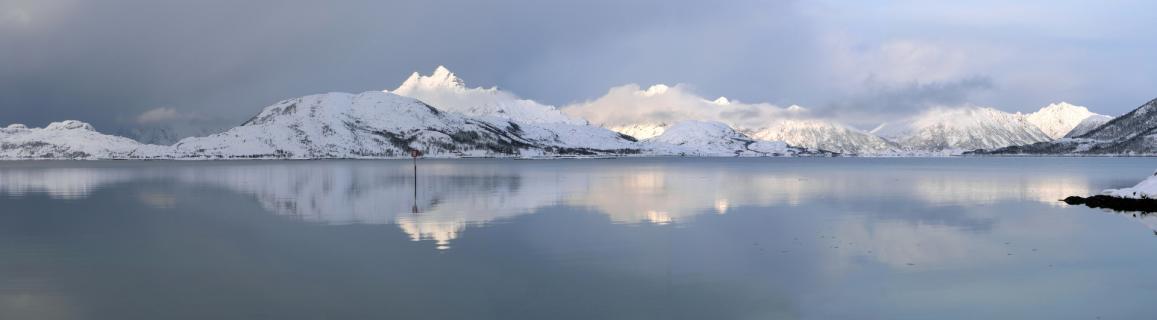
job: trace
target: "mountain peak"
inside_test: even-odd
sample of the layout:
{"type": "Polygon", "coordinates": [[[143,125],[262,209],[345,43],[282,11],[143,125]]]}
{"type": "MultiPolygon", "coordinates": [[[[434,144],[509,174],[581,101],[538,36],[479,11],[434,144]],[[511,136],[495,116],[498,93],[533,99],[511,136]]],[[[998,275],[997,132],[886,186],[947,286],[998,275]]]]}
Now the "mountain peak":
{"type": "Polygon", "coordinates": [[[465,84],[463,80],[457,77],[454,73],[444,66],[439,65],[430,76],[424,76],[417,72],[412,73],[394,92],[408,92],[420,88],[465,88],[465,84]]]}
{"type": "Polygon", "coordinates": [[[435,69],[431,76],[433,78],[452,78],[456,79],[455,74],[443,65],[438,65],[435,69]]]}
{"type": "Polygon", "coordinates": [[[965,106],[961,107],[941,107],[929,109],[916,116],[895,124],[890,124],[874,129],[874,133],[912,150],[926,150],[946,152],[950,154],[967,150],[1000,148],[1012,145],[1022,145],[1053,140],[1050,136],[1039,127],[1026,120],[1024,115],[1004,112],[990,107],[976,106],[965,106]]]}
{"type": "Polygon", "coordinates": [[[1088,112],[1087,108],[1083,106],[1074,105],[1067,102],[1062,101],[1060,102],[1052,103],[1047,106],[1041,108],[1037,113],[1044,112],[1088,112]]]}
{"type": "Polygon", "coordinates": [[[1027,121],[1038,127],[1052,139],[1058,139],[1063,137],[1076,127],[1083,121],[1088,118],[1100,115],[1089,111],[1086,107],[1074,105],[1063,101],[1050,104],[1033,113],[1027,114],[1025,118],[1027,121]]]}

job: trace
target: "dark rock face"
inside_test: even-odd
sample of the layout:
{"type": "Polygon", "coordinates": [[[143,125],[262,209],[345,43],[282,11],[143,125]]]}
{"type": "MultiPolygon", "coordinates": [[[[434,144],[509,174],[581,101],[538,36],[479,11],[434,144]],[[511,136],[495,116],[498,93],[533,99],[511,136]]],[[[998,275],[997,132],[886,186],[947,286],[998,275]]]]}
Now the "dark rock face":
{"type": "Polygon", "coordinates": [[[1157,200],[1153,199],[1138,199],[1122,198],[1103,195],[1096,195],[1088,197],[1070,196],[1061,201],[1071,205],[1084,205],[1093,208],[1102,208],[1117,211],[1144,212],[1145,213],[1157,212],[1157,200]]]}
{"type": "Polygon", "coordinates": [[[1099,140],[1121,140],[1131,138],[1141,133],[1152,130],[1157,123],[1157,99],[1154,99],[1126,114],[1116,118],[1082,135],[1075,137],[1080,138],[1099,140]]]}

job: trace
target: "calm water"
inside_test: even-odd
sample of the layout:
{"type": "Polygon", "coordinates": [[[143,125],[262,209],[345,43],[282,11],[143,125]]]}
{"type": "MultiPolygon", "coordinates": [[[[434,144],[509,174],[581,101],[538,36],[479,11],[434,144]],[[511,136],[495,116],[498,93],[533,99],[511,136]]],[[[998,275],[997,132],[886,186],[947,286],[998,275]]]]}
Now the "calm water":
{"type": "Polygon", "coordinates": [[[523,161],[511,160],[421,160],[416,186],[410,161],[61,162],[0,162],[0,319],[813,319],[980,318],[1139,319],[1157,315],[1157,219],[1063,205],[1056,199],[1130,185],[1157,170],[1157,159],[1004,158],[990,159],[637,159],[523,161]]]}

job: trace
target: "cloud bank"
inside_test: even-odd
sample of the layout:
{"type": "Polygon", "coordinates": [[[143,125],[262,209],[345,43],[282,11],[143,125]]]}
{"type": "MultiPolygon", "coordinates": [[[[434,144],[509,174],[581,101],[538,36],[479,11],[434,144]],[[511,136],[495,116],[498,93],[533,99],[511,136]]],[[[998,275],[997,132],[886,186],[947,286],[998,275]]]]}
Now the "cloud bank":
{"type": "Polygon", "coordinates": [[[673,124],[680,121],[687,120],[719,121],[740,129],[756,129],[763,128],[780,119],[804,117],[808,115],[808,111],[797,105],[785,108],[765,103],[749,104],[722,97],[710,100],[697,95],[684,85],[669,86],[660,84],[651,86],[645,89],[636,84],[631,84],[612,88],[603,96],[597,99],[564,107],[563,111],[568,114],[586,119],[593,123],[607,127],[613,127],[637,124],[673,124]]]}

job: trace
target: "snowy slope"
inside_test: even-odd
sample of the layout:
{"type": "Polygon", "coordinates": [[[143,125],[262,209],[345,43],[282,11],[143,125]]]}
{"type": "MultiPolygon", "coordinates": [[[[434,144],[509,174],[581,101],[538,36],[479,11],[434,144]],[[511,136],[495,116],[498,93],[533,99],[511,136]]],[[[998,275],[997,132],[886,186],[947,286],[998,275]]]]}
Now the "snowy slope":
{"type": "Polygon", "coordinates": [[[1086,107],[1073,105],[1065,102],[1051,104],[1025,116],[1026,120],[1037,127],[1052,139],[1058,139],[1064,137],[1075,128],[1083,121],[1091,117],[1096,117],[1099,119],[1104,116],[1089,111],[1086,107]]]}
{"type": "Polygon", "coordinates": [[[1157,154],[1157,98],[1126,114],[1110,120],[1099,126],[1080,135],[1074,135],[1052,142],[1010,147],[991,151],[985,154],[1078,154],[1101,155],[1150,155],[1157,154]]]}
{"type": "Polygon", "coordinates": [[[417,99],[436,107],[437,109],[461,114],[500,127],[513,123],[519,130],[519,136],[537,145],[565,148],[613,150],[639,148],[635,138],[624,136],[606,129],[589,125],[585,120],[566,115],[553,106],[541,104],[531,100],[522,99],[511,93],[492,88],[468,88],[463,80],[443,66],[439,66],[430,76],[424,76],[415,72],[392,93],[417,99]]]}
{"type": "Polygon", "coordinates": [[[788,156],[809,153],[805,150],[791,147],[785,143],[778,141],[762,141],[756,140],[736,131],[724,123],[703,121],[688,120],[679,122],[666,128],[662,134],[643,141],[659,154],[665,154],[699,156],[788,156]]]}
{"type": "Polygon", "coordinates": [[[683,85],[670,86],[658,84],[643,88],[636,83],[612,88],[601,98],[567,106],[564,111],[572,115],[585,117],[591,122],[638,139],[647,139],[662,135],[671,124],[683,121],[706,121],[723,123],[755,140],[782,141],[793,146],[847,153],[863,153],[870,151],[888,150],[886,141],[862,132],[822,120],[794,120],[809,117],[809,110],[795,105],[784,107],[763,103],[747,103],[722,97],[708,99],[693,92],[683,85]],[[763,131],[762,136],[755,136],[763,131]]]}
{"type": "MultiPolygon", "coordinates": [[[[634,84],[611,89],[605,97],[560,109],[493,88],[470,88],[446,67],[439,67],[429,76],[414,73],[395,90],[357,94],[331,93],[286,100],[266,108],[242,125],[214,135],[182,139],[170,147],[142,144],[123,138],[97,133],[86,124],[72,121],[55,124],[44,129],[29,129],[16,126],[0,130],[0,158],[179,158],[202,159],[229,158],[360,158],[405,157],[412,148],[434,157],[497,156],[642,155],[755,155],[798,154],[809,148],[851,155],[939,155],[1032,144],[1069,136],[1039,149],[1017,148],[1012,153],[1046,153],[1061,152],[1150,154],[1157,152],[1157,125],[1156,100],[1127,115],[1112,120],[1067,103],[1055,103],[1028,115],[1006,113],[990,108],[933,109],[904,121],[888,123],[868,133],[827,119],[820,119],[799,105],[785,108],[763,103],[750,104],[724,98],[706,99],[680,86],[654,85],[645,90],[634,84]],[[579,116],[588,117],[601,126],[592,125],[579,116]]],[[[150,141],[166,141],[182,135],[165,129],[137,131],[134,135],[150,141]]]]}
{"type": "Polygon", "coordinates": [[[750,130],[752,137],[760,140],[783,141],[790,145],[842,153],[847,154],[870,155],[877,155],[894,154],[900,151],[898,145],[875,135],[829,121],[800,119],[784,119],[775,121],[768,126],[760,129],[750,130]]]}
{"type": "MultiPolygon", "coordinates": [[[[902,152],[899,146],[884,139],[868,133],[833,122],[821,120],[807,119],[778,119],[754,128],[731,128],[735,131],[739,131],[753,139],[760,141],[777,141],[793,146],[815,150],[820,150],[852,155],[878,155],[895,154],[902,152]]],[[[663,135],[672,126],[665,122],[657,123],[640,123],[610,127],[611,130],[643,140],[663,135]]],[[[700,121],[698,120],[683,120],[688,121],[700,121]]]]}
{"type": "Polygon", "coordinates": [[[1108,189],[1103,191],[1102,194],[1117,197],[1135,199],[1157,199],[1157,173],[1155,173],[1133,187],[1117,189],[1108,189]]]}
{"type": "Polygon", "coordinates": [[[14,124],[0,130],[0,159],[116,159],[161,157],[167,154],[167,147],[142,144],[131,139],[99,133],[89,124],[73,120],[54,122],[43,128],[31,128],[18,124],[14,124]]]}
{"type": "Polygon", "coordinates": [[[430,76],[424,76],[415,72],[397,88],[388,92],[421,100],[442,110],[478,117],[495,117],[514,120],[524,123],[559,123],[577,125],[587,125],[586,121],[566,115],[553,106],[540,104],[531,100],[522,99],[511,93],[493,88],[467,88],[464,81],[443,66],[438,66],[430,76]]]}
{"type": "MultiPolygon", "coordinates": [[[[415,99],[384,92],[368,92],[360,94],[336,93],[314,95],[284,101],[268,107],[241,126],[214,135],[184,139],[174,145],[176,157],[209,158],[348,158],[406,157],[412,147],[431,157],[546,155],[632,153],[632,150],[597,150],[581,145],[557,141],[554,132],[543,132],[542,128],[522,125],[509,121],[482,120],[440,110],[415,99]]],[[[558,131],[570,135],[587,132],[584,128],[563,126],[558,131]]],[[[614,132],[603,130],[603,138],[619,137],[614,132]]],[[[614,146],[632,146],[633,142],[619,138],[623,142],[614,146]]]]}
{"type": "Polygon", "coordinates": [[[1157,127],[1157,98],[1146,103],[1134,110],[1126,114],[1114,119],[1095,129],[1083,135],[1075,136],[1077,138],[1084,138],[1098,140],[1114,140],[1125,139],[1140,135],[1157,127]]]}
{"type": "Polygon", "coordinates": [[[1052,140],[1036,126],[1026,120],[1024,116],[1004,112],[990,108],[979,107],[949,108],[932,109],[904,122],[882,126],[873,132],[911,150],[944,151],[955,153],[978,149],[990,149],[1048,141],[1052,140]]]}
{"type": "Polygon", "coordinates": [[[1066,134],[1064,137],[1069,138],[1083,135],[1112,120],[1112,117],[1103,115],[1093,115],[1083,120],[1066,134]]]}
{"type": "Polygon", "coordinates": [[[663,134],[670,125],[661,121],[660,123],[641,123],[626,125],[611,127],[610,130],[624,134],[640,140],[652,138],[663,134]]]}

